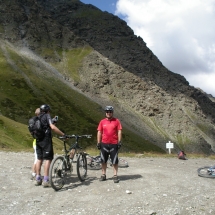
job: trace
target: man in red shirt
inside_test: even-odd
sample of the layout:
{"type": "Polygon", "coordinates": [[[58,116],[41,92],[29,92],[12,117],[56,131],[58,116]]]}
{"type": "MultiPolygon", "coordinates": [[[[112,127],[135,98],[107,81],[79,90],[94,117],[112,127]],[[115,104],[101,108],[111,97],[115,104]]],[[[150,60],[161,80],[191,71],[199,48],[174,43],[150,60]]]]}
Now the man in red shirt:
{"type": "Polygon", "coordinates": [[[122,126],[119,120],[119,119],[113,117],[113,107],[111,106],[106,106],[104,110],[105,110],[106,118],[102,119],[99,124],[97,130],[97,147],[100,151],[101,149],[102,170],[102,175],[100,179],[100,181],[105,181],[106,179],[106,174],[107,162],[109,155],[110,157],[113,165],[114,175],[113,177],[114,183],[118,183],[119,181],[117,174],[118,170],[118,150],[121,146],[122,132],[122,126]]]}

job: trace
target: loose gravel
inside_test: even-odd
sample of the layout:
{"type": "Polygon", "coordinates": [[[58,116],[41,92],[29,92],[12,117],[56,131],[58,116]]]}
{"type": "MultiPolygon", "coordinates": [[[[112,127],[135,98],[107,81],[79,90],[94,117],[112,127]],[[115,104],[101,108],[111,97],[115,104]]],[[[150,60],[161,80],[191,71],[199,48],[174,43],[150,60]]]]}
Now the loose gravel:
{"type": "Polygon", "coordinates": [[[214,165],[214,161],[206,158],[192,159],[183,161],[176,158],[155,158],[151,157],[141,158],[125,158],[129,163],[129,168],[120,168],[118,174],[120,179],[120,183],[113,183],[112,177],[113,173],[112,167],[108,168],[106,181],[102,182],[98,180],[101,174],[101,170],[88,170],[88,176],[86,181],[82,183],[78,179],[75,168],[69,183],[64,186],[62,190],[56,192],[51,188],[36,187],[30,179],[31,173],[31,168],[34,158],[33,153],[28,153],[0,152],[0,215],[9,215],[26,215],[32,214],[39,215],[61,214],[68,215],[79,215],[98,214],[107,215],[111,214],[118,215],[134,215],[138,214],[147,215],[204,215],[215,214],[215,210],[214,179],[198,177],[197,170],[200,166],[214,165]]]}

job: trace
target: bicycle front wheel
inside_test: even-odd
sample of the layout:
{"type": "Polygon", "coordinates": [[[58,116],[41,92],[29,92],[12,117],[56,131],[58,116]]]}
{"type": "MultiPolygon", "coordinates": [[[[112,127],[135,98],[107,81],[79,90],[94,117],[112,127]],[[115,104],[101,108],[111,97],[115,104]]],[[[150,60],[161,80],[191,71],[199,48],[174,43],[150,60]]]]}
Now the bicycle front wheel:
{"type": "Polygon", "coordinates": [[[209,169],[212,167],[208,166],[204,166],[206,167],[202,167],[197,170],[199,176],[202,177],[211,178],[215,178],[215,175],[213,175],[214,173],[209,169]]]}
{"type": "Polygon", "coordinates": [[[52,188],[57,191],[61,189],[64,185],[65,183],[64,179],[66,170],[66,162],[63,156],[57,156],[52,162],[50,166],[49,173],[49,180],[52,188]]]}
{"type": "Polygon", "coordinates": [[[79,154],[77,161],[77,167],[76,165],[77,169],[77,174],[80,181],[84,181],[86,179],[87,173],[87,162],[86,155],[84,154],[79,154]]]}

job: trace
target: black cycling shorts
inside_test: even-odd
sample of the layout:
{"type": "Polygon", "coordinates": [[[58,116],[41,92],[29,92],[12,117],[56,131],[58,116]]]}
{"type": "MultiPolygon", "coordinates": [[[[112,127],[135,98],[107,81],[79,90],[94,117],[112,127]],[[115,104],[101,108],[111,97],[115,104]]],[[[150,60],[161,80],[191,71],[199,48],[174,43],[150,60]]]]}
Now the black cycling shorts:
{"type": "Polygon", "coordinates": [[[110,155],[110,158],[113,164],[118,164],[118,145],[116,144],[107,144],[101,143],[101,159],[102,163],[107,163],[108,158],[110,155]]]}
{"type": "Polygon", "coordinates": [[[41,141],[37,141],[36,144],[36,148],[37,158],[40,160],[52,160],[54,156],[53,146],[52,142],[52,138],[47,136],[41,141]]]}

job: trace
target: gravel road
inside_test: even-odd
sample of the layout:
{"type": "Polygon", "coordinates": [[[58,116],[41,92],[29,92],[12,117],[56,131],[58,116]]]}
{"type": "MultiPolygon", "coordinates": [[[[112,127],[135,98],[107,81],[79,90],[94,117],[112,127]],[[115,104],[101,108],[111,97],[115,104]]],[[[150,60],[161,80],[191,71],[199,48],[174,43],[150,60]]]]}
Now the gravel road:
{"type": "Polygon", "coordinates": [[[111,167],[108,168],[107,176],[108,180],[103,182],[98,180],[101,174],[101,170],[88,170],[88,177],[86,181],[82,183],[78,180],[76,172],[73,172],[70,183],[65,185],[63,189],[57,192],[50,188],[36,187],[30,179],[31,166],[34,158],[33,153],[28,153],[0,152],[0,214],[3,215],[29,214],[48,215],[62,214],[66,215],[77,214],[84,215],[88,214],[121,215],[134,215],[138,214],[149,215],[202,215],[215,214],[215,197],[214,180],[200,177],[197,174],[197,168],[208,165],[213,165],[214,161],[206,158],[190,159],[185,161],[174,158],[154,158],[150,157],[142,158],[125,158],[129,163],[129,168],[119,168],[119,174],[120,182],[115,185],[112,180],[113,172],[111,167]]]}

